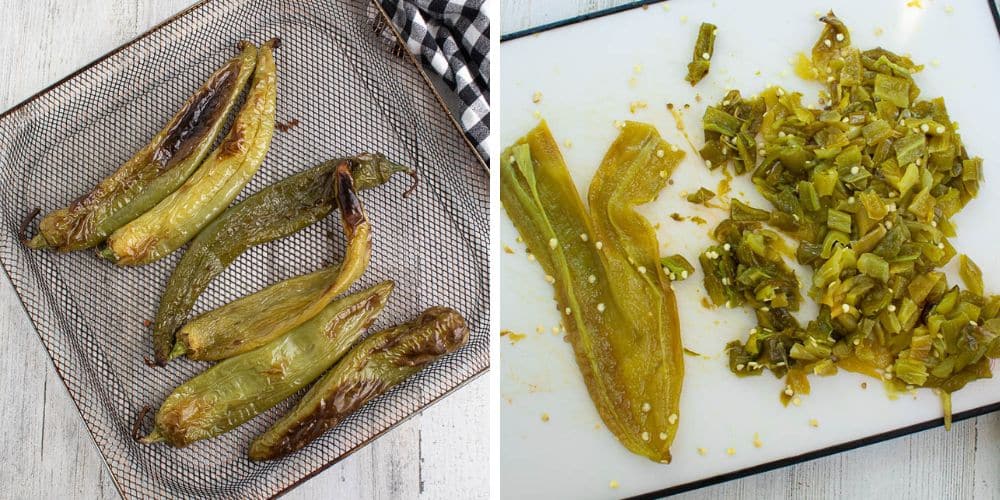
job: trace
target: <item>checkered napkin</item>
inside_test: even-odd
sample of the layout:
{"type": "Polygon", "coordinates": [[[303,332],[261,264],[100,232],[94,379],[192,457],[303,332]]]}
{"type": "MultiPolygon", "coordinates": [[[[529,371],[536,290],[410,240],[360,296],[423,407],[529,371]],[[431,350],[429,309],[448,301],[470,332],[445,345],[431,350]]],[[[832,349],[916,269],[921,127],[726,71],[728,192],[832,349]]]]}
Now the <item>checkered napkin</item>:
{"type": "Polygon", "coordinates": [[[460,120],[467,136],[476,147],[486,162],[490,160],[487,141],[489,133],[489,20],[486,10],[485,0],[379,0],[383,8],[389,15],[405,40],[410,51],[419,56],[454,90],[464,105],[460,120]]]}

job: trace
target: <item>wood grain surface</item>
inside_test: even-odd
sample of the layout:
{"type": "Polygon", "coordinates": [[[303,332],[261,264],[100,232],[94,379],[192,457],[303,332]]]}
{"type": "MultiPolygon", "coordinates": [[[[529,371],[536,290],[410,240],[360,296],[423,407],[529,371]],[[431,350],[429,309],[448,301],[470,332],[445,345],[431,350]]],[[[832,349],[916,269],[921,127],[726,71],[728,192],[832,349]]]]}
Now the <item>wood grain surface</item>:
{"type": "MultiPolygon", "coordinates": [[[[867,499],[871,498],[916,499],[961,499],[1000,500],[1000,412],[987,415],[955,424],[950,432],[938,428],[874,445],[686,493],[675,498],[691,499],[740,498],[768,499],[775,498],[800,499],[867,499]]],[[[501,0],[501,33],[509,33],[594,11],[630,3],[626,0],[501,0]]]]}
{"type": "MultiPolygon", "coordinates": [[[[6,277],[0,274],[0,385],[0,420],[8,427],[0,436],[0,449],[5,450],[0,464],[0,498],[118,498],[118,494],[96,448],[6,277]]],[[[287,499],[426,498],[486,498],[488,474],[488,377],[481,377],[288,494],[287,499]]],[[[192,0],[0,0],[0,110],[5,110],[190,5],[192,0]]]]}

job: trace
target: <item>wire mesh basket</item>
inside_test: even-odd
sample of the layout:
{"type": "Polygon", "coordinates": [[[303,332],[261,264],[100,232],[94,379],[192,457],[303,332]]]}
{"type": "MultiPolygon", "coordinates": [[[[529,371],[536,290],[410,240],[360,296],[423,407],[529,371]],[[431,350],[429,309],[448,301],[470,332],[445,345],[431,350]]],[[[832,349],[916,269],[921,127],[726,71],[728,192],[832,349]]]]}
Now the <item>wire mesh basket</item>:
{"type": "MultiPolygon", "coordinates": [[[[327,467],[488,368],[488,228],[489,174],[414,60],[402,50],[376,5],[352,0],[212,0],[201,3],[0,116],[0,260],[121,491],[125,497],[207,497],[257,498],[274,496],[327,467]],[[422,182],[412,197],[400,197],[410,181],[404,177],[360,194],[374,226],[372,264],[354,291],[387,279],[396,280],[396,290],[373,330],[406,321],[431,305],[448,305],[464,313],[472,331],[468,345],[375,400],[303,450],[277,462],[255,463],[245,458],[248,443],[287,410],[296,397],[220,437],[180,449],[136,444],[130,437],[132,423],[143,405],[158,405],[172,389],[209,365],[180,358],[164,368],[149,368],[142,359],[151,350],[149,329],[143,323],[154,318],[159,298],[181,252],[142,268],[117,268],[86,251],[67,254],[27,250],[16,238],[21,219],[35,206],[46,212],[65,205],[109,174],[154,135],[190,94],[234,52],[239,39],[260,43],[276,35],[284,42],[276,54],[278,70],[278,121],[298,120],[298,126],[275,134],[268,158],[240,199],[273,182],[329,158],[370,150],[417,168],[422,182]]],[[[250,249],[217,278],[197,303],[198,314],[285,278],[314,270],[342,257],[345,243],[335,214],[285,239],[250,249]]]]}

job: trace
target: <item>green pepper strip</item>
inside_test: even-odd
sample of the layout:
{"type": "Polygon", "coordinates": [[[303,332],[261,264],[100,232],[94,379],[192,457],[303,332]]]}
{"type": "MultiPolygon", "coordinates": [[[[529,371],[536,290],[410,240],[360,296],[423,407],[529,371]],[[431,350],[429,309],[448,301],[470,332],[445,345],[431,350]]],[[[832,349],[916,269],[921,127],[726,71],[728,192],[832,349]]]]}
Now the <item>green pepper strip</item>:
{"type": "MultiPolygon", "coordinates": [[[[621,335],[612,335],[609,339],[618,358],[633,418],[648,435],[654,452],[650,458],[670,462],[669,446],[676,434],[683,369],[683,353],[676,302],[669,280],[660,265],[659,245],[652,225],[633,208],[649,202],[665,187],[672,172],[684,157],[684,153],[663,140],[652,125],[629,122],[609,149],[590,185],[589,202],[597,240],[604,242],[604,259],[610,275],[616,277],[608,283],[616,302],[633,326],[621,335]]],[[[638,433],[640,440],[647,434],[638,433]]]]}
{"type": "Polygon", "coordinates": [[[179,356],[191,348],[196,359],[221,359],[251,350],[292,329],[314,316],[336,297],[347,290],[365,271],[371,258],[371,224],[354,190],[349,161],[344,160],[337,164],[333,186],[347,238],[347,249],[343,263],[314,274],[290,279],[249,296],[235,301],[207,313],[184,328],[178,336],[180,341],[174,348],[171,357],[179,356]],[[317,281],[325,277],[327,281],[317,281]]]}
{"type": "Polygon", "coordinates": [[[185,183],[150,210],[114,232],[99,253],[101,257],[115,261],[119,265],[143,265],[157,260],[171,253],[192,239],[233,201],[260,168],[269,149],[274,130],[277,87],[277,78],[273,50],[279,43],[275,38],[264,44],[260,50],[253,82],[244,105],[236,117],[228,134],[194,174],[185,183]]]}
{"type": "Polygon", "coordinates": [[[238,426],[274,406],[317,378],[345,354],[384,308],[394,285],[387,281],[329,304],[319,315],[259,349],[222,361],[176,388],[165,400],[156,415],[154,430],[140,441],[144,443],[166,442],[176,447],[183,447],[197,441],[217,436],[238,426]]]}
{"type": "Polygon", "coordinates": [[[657,461],[670,461],[669,446],[676,429],[677,408],[683,370],[682,350],[672,294],[660,267],[656,241],[651,228],[630,207],[661,188],[684,154],[660,139],[652,127],[629,122],[611,149],[591,190],[592,206],[601,221],[592,223],[545,122],[501,154],[501,199],[507,213],[547,274],[554,276],[557,301],[590,396],[608,429],[631,451],[657,461]],[[612,220],[626,224],[630,235],[606,230],[612,220]],[[631,257],[636,265],[625,262],[631,257]]]}
{"type": "Polygon", "coordinates": [[[688,72],[684,80],[689,81],[693,87],[704,78],[709,71],[711,58],[714,53],[714,46],[717,27],[709,23],[702,23],[699,29],[699,33],[694,48],[693,53],[692,62],[688,64],[688,72]]]}
{"type": "Polygon", "coordinates": [[[219,354],[197,354],[203,349],[193,348],[184,341],[175,342],[175,334],[188,317],[197,300],[214,278],[220,274],[240,255],[251,247],[287,236],[326,217],[337,205],[334,186],[334,171],[341,161],[349,162],[355,187],[360,190],[373,188],[385,183],[398,171],[413,175],[413,170],[387,160],[383,155],[365,153],[355,157],[329,161],[268,186],[229,209],[208,226],[194,239],[175,269],[161,299],[154,327],[154,348],[158,362],[163,365],[174,348],[171,358],[188,351],[188,356],[198,359],[218,359],[219,354]]]}
{"type": "Polygon", "coordinates": [[[152,208],[180,186],[202,162],[221,131],[231,110],[254,70],[258,51],[250,42],[241,42],[241,53],[219,69],[196,91],[153,139],[115,172],[87,193],[70,204],[45,216],[39,224],[39,232],[27,245],[32,248],[52,248],[62,252],[94,247],[114,231],[152,208]]]}
{"type": "Polygon", "coordinates": [[[469,331],[465,321],[457,311],[443,307],[434,307],[425,311],[413,321],[373,334],[355,347],[324,376],[312,386],[295,407],[264,433],[253,440],[248,453],[251,460],[269,460],[279,458],[302,448],[339,423],[370,400],[384,393],[442,356],[455,351],[467,342],[469,331]]]}

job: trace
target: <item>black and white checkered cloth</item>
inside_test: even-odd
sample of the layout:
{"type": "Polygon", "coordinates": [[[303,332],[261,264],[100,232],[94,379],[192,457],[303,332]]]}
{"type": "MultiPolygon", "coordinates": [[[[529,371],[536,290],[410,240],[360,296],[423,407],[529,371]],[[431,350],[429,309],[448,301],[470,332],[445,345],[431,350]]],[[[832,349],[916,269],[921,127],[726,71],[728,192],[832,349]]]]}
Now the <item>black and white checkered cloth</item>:
{"type": "Polygon", "coordinates": [[[486,162],[490,162],[487,141],[490,129],[489,120],[489,20],[486,10],[485,0],[378,0],[406,41],[409,51],[417,55],[438,74],[456,92],[465,108],[461,114],[460,121],[468,137],[476,147],[486,162]]]}

